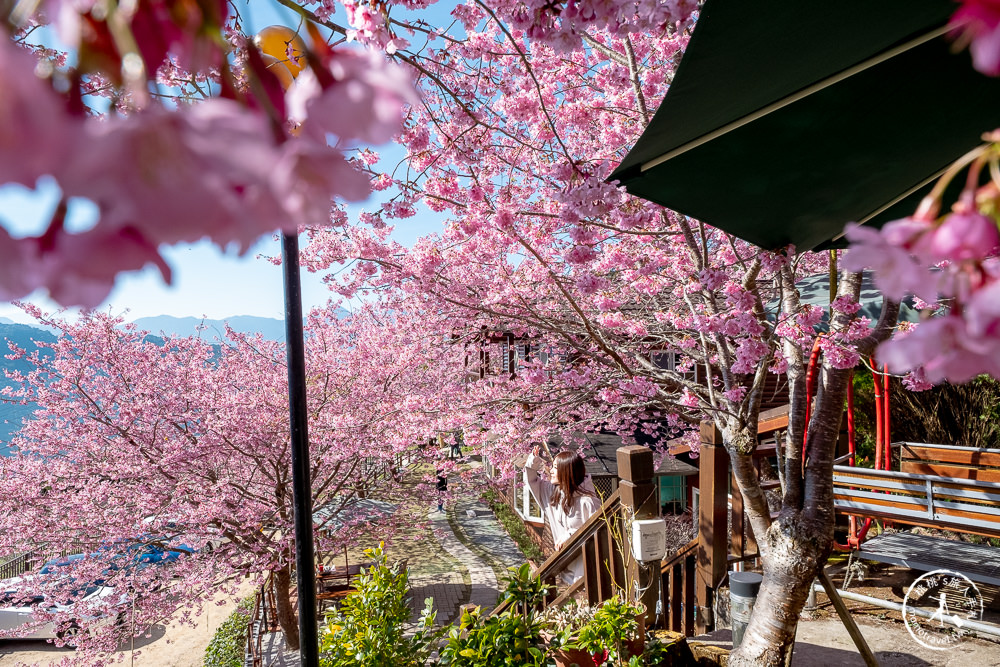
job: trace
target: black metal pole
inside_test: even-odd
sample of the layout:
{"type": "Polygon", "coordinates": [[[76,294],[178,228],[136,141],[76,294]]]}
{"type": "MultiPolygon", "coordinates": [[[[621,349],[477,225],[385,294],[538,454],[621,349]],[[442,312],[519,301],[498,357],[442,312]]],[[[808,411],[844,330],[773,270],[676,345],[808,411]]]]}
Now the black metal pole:
{"type": "Polygon", "coordinates": [[[290,433],[293,491],[301,666],[306,667],[318,667],[318,633],[317,629],[310,468],[306,402],[303,322],[301,298],[298,237],[296,233],[283,233],[282,241],[289,404],[290,414],[290,433]]]}

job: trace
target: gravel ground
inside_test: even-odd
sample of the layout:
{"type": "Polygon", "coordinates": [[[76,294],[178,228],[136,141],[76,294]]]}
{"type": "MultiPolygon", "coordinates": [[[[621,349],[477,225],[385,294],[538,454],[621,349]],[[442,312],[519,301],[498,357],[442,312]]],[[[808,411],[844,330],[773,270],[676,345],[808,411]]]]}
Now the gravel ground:
{"type": "MultiPolygon", "coordinates": [[[[235,601],[221,596],[205,604],[195,626],[175,621],[154,625],[148,633],[148,637],[135,638],[134,656],[129,645],[121,647],[122,664],[146,667],[196,667],[201,665],[205,650],[215,631],[235,608],[235,601]]],[[[19,664],[34,665],[55,665],[65,658],[73,657],[73,649],[59,648],[40,640],[28,641],[0,640],[0,667],[12,667],[19,664]]]]}

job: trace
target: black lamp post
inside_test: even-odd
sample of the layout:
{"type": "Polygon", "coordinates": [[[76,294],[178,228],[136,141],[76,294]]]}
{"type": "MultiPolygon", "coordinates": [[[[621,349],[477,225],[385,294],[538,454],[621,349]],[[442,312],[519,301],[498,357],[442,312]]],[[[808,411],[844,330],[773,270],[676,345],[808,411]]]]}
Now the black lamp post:
{"type": "Polygon", "coordinates": [[[300,659],[302,667],[318,667],[318,640],[316,608],[309,444],[307,421],[303,323],[298,238],[297,233],[283,233],[282,244],[289,402],[290,414],[290,436],[292,471],[300,646],[300,659]]]}

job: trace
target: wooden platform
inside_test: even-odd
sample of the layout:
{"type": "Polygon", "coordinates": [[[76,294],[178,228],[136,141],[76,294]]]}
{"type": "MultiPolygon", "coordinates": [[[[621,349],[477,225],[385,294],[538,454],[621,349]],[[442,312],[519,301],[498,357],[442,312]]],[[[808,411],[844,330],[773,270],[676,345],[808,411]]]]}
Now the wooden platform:
{"type": "Polygon", "coordinates": [[[856,555],[864,559],[907,567],[916,570],[927,572],[940,569],[946,569],[963,574],[974,582],[1000,586],[1000,548],[974,544],[910,533],[886,533],[864,542],[856,555]]]}

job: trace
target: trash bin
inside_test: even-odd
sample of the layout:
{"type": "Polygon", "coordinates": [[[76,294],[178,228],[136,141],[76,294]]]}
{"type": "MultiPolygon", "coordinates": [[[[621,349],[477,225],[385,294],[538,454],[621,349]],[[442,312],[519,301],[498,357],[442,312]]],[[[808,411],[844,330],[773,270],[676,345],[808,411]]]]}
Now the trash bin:
{"type": "Polygon", "coordinates": [[[730,590],[730,610],[732,626],[733,649],[737,648],[741,643],[746,629],[750,621],[754,604],[762,582],[762,575],[754,572],[729,572],[730,590]]]}

